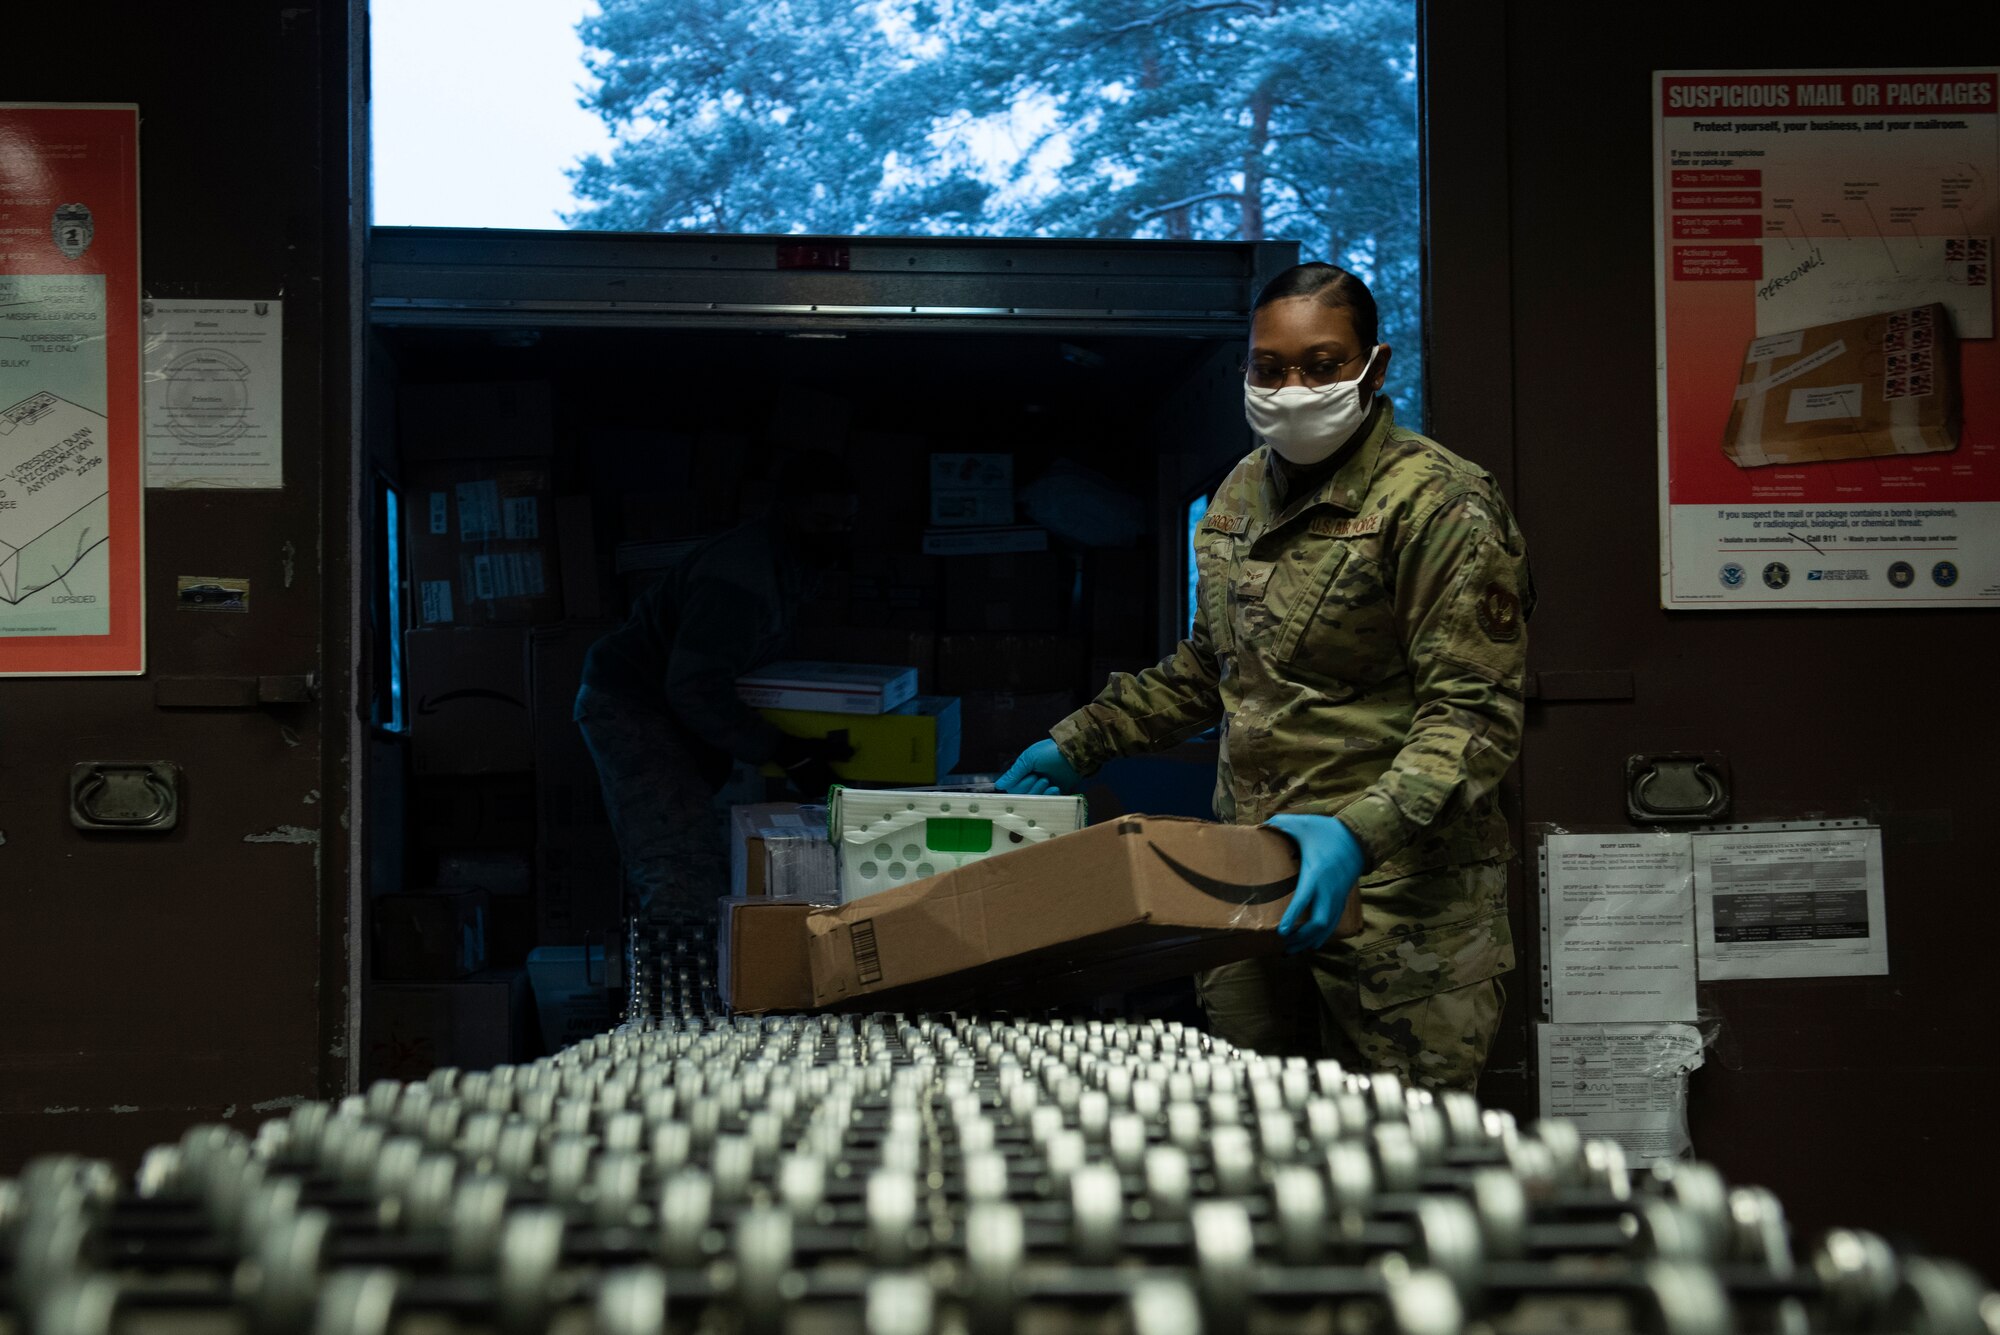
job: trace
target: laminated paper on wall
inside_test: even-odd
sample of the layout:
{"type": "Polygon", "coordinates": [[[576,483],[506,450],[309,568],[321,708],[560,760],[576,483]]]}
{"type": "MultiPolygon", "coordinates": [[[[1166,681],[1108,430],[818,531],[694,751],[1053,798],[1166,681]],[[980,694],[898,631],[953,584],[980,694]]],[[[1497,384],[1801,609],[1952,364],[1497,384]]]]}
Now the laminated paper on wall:
{"type": "Polygon", "coordinates": [[[1748,345],[1723,443],[1724,453],[1741,468],[1949,452],[1958,446],[1961,422],[1957,346],[1947,308],[1933,304],[1756,338],[1748,345]]]}

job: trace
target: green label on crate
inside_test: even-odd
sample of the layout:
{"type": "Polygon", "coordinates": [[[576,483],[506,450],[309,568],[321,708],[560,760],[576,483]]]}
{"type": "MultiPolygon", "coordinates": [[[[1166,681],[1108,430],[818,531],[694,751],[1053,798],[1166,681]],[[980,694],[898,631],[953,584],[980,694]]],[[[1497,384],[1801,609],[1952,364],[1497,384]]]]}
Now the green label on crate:
{"type": "Polygon", "coordinates": [[[926,846],[933,852],[956,854],[983,854],[991,852],[993,844],[992,824],[989,820],[978,818],[940,818],[929,818],[926,822],[926,846]]]}

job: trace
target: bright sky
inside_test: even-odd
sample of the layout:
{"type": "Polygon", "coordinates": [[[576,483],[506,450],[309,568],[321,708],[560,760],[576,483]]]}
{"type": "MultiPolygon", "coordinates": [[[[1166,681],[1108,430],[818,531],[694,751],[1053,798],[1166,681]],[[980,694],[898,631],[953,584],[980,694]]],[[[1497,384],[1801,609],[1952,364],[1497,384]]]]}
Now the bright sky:
{"type": "Polygon", "coordinates": [[[610,144],[601,122],[576,104],[587,77],[575,28],[578,19],[597,10],[594,0],[371,0],[374,222],[389,225],[561,228],[559,213],[573,207],[564,168],[610,144]]]}

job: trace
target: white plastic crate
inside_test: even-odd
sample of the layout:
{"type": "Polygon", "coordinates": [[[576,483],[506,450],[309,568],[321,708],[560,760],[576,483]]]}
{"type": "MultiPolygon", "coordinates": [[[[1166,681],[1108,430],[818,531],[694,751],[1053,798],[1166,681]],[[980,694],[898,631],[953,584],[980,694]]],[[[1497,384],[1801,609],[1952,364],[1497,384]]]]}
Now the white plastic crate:
{"type": "Polygon", "coordinates": [[[1087,823],[1086,803],[1077,796],[1023,796],[992,792],[940,791],[877,791],[835,788],[830,798],[829,833],[838,850],[842,903],[848,902],[1080,829],[1087,823]]]}

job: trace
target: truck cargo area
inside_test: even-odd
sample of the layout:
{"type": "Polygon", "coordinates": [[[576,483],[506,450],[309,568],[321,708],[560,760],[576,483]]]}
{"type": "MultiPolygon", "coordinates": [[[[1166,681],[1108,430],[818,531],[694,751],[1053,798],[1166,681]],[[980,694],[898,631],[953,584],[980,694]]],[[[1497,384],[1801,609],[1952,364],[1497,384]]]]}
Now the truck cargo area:
{"type": "MultiPolygon", "coordinates": [[[[624,617],[635,595],[703,538],[769,511],[775,469],[800,450],[844,459],[859,492],[850,560],[827,573],[795,632],[795,658],[913,666],[925,698],[954,700],[957,774],[994,773],[1118,672],[1153,664],[1186,624],[1187,514],[1241,452],[1240,362],[1249,303],[1262,278],[1293,259],[1292,245],[658,237],[383,228],[375,232],[368,355],[370,460],[384,496],[378,607],[401,621],[400,696],[377,705],[402,724],[376,741],[371,788],[377,816],[373,938],[387,945],[417,930],[410,913],[441,914],[438,892],[483,890],[484,957],[435,961],[426,983],[564,964],[579,998],[617,978],[624,942],[617,853],[589,756],[569,715],[588,646],[624,617]],[[1007,483],[956,506],[935,493],[936,456],[999,458],[1007,483]]],[[[1093,793],[1101,817],[1130,806],[1206,815],[1214,751],[1197,743],[1171,759],[1123,767],[1093,793]]],[[[718,804],[784,796],[782,785],[739,768],[718,804]]],[[[573,1022],[552,1015],[507,1042],[530,1051],[573,1022]]],[[[385,981],[377,969],[371,994],[391,1001],[419,980],[385,981]]]]}

